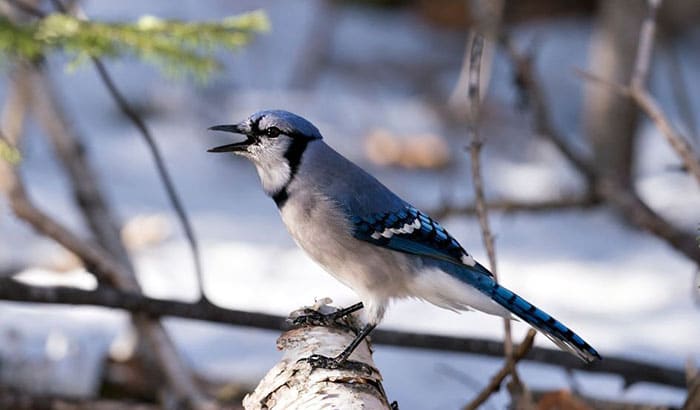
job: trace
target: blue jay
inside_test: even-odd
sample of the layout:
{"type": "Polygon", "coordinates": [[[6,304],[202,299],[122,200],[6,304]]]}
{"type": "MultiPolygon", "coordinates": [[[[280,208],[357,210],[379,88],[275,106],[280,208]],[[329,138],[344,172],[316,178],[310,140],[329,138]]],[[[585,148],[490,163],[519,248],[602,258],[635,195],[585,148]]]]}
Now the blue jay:
{"type": "Polygon", "coordinates": [[[475,309],[489,314],[510,318],[515,315],[543,333],[561,348],[588,362],[601,358],[596,350],[562,323],[496,282],[491,272],[474,260],[440,224],[399,197],[362,169],[325,144],[319,130],[304,118],[284,110],[268,110],[255,113],[243,122],[233,125],[218,125],[209,129],[245,135],[244,141],[212,148],[208,152],[231,152],[251,160],[256,167],[264,192],[276,202],[283,221],[294,240],[308,255],[338,280],[351,288],[359,295],[362,302],[342,310],[337,314],[346,314],[365,307],[367,323],[348,347],[333,359],[316,355],[309,359],[314,365],[327,368],[347,367],[351,353],[382,319],[390,299],[412,297],[430,302],[440,307],[457,311],[475,309]]]}

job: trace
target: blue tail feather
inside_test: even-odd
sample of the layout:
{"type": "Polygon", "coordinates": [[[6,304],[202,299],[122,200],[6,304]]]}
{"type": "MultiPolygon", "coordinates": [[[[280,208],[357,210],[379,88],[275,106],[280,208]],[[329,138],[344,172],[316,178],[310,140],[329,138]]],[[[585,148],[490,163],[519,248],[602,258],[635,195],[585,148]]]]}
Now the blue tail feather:
{"type": "Polygon", "coordinates": [[[553,317],[508,289],[496,283],[485,268],[478,263],[474,268],[464,267],[455,277],[475,287],[500,305],[544,334],[560,347],[573,353],[586,362],[591,362],[601,357],[596,350],[570,329],[553,317]]]}

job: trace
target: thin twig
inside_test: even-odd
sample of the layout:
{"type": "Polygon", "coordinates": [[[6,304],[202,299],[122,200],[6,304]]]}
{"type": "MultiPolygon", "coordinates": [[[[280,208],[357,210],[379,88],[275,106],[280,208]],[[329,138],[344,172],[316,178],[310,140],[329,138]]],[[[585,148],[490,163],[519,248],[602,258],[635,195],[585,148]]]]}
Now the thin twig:
{"type": "MultiPolygon", "coordinates": [[[[481,229],[483,241],[487,251],[491,271],[498,282],[497,267],[494,242],[489,224],[484,191],[483,180],[481,173],[480,153],[483,143],[480,137],[479,128],[480,97],[479,93],[481,61],[484,40],[480,33],[476,32],[472,36],[470,56],[470,71],[468,93],[470,116],[468,124],[468,132],[470,140],[469,150],[471,161],[472,178],[474,187],[477,213],[481,229]]],[[[510,318],[504,318],[504,353],[507,366],[512,376],[514,383],[521,384],[513,360],[513,348],[510,318]]]]}
{"type": "Polygon", "coordinates": [[[129,104],[112,79],[103,63],[98,58],[92,58],[94,65],[97,70],[100,77],[124,115],[126,115],[137,128],[146,142],[154,160],[159,174],[167,193],[169,199],[181,223],[192,253],[200,294],[201,300],[207,300],[204,289],[203,274],[201,260],[198,243],[189,219],[175,189],[174,185],[165,165],[164,161],[153,136],[143,120],[133,108],[129,104]]]}
{"type": "Polygon", "coordinates": [[[642,90],[646,89],[646,85],[653,55],[654,44],[656,28],[656,20],[657,10],[661,3],[661,0],[648,0],[648,7],[647,14],[642,24],[633,73],[630,84],[631,90],[642,90]]]}
{"type": "MultiPolygon", "coordinates": [[[[191,303],[171,300],[150,298],[139,293],[115,289],[107,286],[101,286],[94,290],[87,290],[58,286],[44,287],[28,285],[9,278],[0,278],[0,300],[20,302],[80,306],[96,306],[144,314],[152,318],[174,317],[278,331],[288,329],[289,325],[285,317],[261,313],[222,308],[200,302],[191,303]]],[[[654,383],[685,388],[686,380],[683,370],[607,355],[605,359],[588,365],[569,353],[557,349],[534,346],[523,359],[587,372],[618,374],[624,379],[626,387],[641,382],[654,383]]],[[[501,359],[503,354],[501,341],[469,337],[458,337],[377,329],[372,335],[372,343],[407,348],[414,348],[474,354],[501,359]]]]}
{"type": "MultiPolygon", "coordinates": [[[[107,70],[103,62],[98,57],[92,57],[91,59],[103,83],[121,111],[134,125],[138,130],[146,143],[156,165],[157,170],[172,206],[181,224],[192,253],[201,299],[206,300],[203,283],[203,275],[198,243],[193,228],[176,190],[156,142],[148,127],[137,111],[133,109],[119,89],[107,70]]],[[[69,12],[60,0],[51,0],[55,7],[64,14],[69,12]]]]}
{"type": "Polygon", "coordinates": [[[501,369],[493,376],[489,383],[471,403],[464,407],[465,410],[475,410],[483,403],[494,393],[498,391],[503,381],[512,371],[512,367],[519,361],[524,358],[533,345],[533,342],[537,332],[533,329],[530,329],[521,343],[509,361],[505,363],[501,369]]]}
{"type": "Polygon", "coordinates": [[[634,73],[630,83],[631,95],[638,105],[643,109],[656,125],[683,162],[688,171],[694,176],[700,185],[700,160],[686,139],[675,128],[668,119],[660,106],[648,91],[646,84],[648,80],[648,74],[653,54],[656,26],[656,17],[658,8],[662,0],[648,0],[648,12],[642,26],[635,64],[634,73]]]}

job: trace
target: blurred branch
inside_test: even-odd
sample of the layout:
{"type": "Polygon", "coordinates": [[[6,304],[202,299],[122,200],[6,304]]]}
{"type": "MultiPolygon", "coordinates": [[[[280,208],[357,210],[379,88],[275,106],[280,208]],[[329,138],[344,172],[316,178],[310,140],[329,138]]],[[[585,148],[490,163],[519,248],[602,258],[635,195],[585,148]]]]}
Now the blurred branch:
{"type": "MultiPolygon", "coordinates": [[[[161,154],[156,142],[145,122],[137,112],[131,106],[118,88],[101,60],[93,55],[91,58],[100,78],[122,113],[133,123],[145,141],[155,163],[160,178],[173,208],[181,224],[192,253],[196,276],[200,293],[200,298],[206,300],[203,283],[203,274],[200,254],[197,240],[190,221],[178,195],[161,154]]],[[[52,0],[53,4],[63,13],[68,13],[69,11],[60,0],[52,0]]],[[[78,9],[81,18],[87,19],[83,12],[78,9]]]]}
{"type": "MultiPolygon", "coordinates": [[[[23,184],[13,167],[4,162],[0,161],[0,172],[7,177],[7,185],[3,187],[9,199],[11,207],[17,217],[28,223],[40,233],[54,240],[79,257],[90,271],[103,283],[108,283],[133,292],[139,292],[139,287],[134,276],[120,264],[113,260],[111,256],[98,247],[83,241],[72,232],[35,207],[28,197],[23,184]]],[[[192,381],[188,370],[184,365],[174,347],[165,330],[160,323],[142,317],[134,316],[135,324],[154,352],[161,369],[178,395],[188,400],[194,408],[203,409],[209,407],[208,401],[198,391],[192,381]]]]}
{"type": "MultiPolygon", "coordinates": [[[[28,196],[15,164],[0,160],[1,188],[8,198],[11,208],[17,217],[23,220],[40,233],[56,242],[72,252],[82,260],[88,270],[96,276],[99,282],[109,284],[133,292],[139,292],[140,288],[133,271],[106,252],[99,245],[94,245],[79,238],[76,234],[34,205],[28,196]]],[[[165,330],[160,323],[141,316],[136,315],[133,317],[135,325],[155,356],[155,361],[178,397],[186,401],[193,407],[199,409],[210,408],[210,401],[203,396],[193,382],[189,369],[185,366],[165,330]]],[[[27,100],[20,97],[21,93],[11,90],[4,109],[12,112],[21,108],[11,108],[19,104],[27,104],[27,100]]],[[[16,147],[11,141],[0,131],[0,138],[6,144],[16,147]]],[[[17,129],[18,134],[12,137],[16,143],[19,139],[21,129],[17,129]]],[[[11,87],[22,89],[21,85],[12,82],[11,87]]]]}
{"type": "MultiPolygon", "coordinates": [[[[199,320],[211,322],[273,330],[288,330],[286,318],[280,316],[220,308],[204,302],[191,303],[151,298],[138,293],[115,289],[103,286],[93,290],[86,290],[64,287],[43,287],[27,285],[12,279],[0,279],[0,300],[14,301],[25,303],[42,303],[72,305],[86,305],[120,309],[157,318],[165,316],[199,320]]],[[[623,378],[626,386],[642,382],[656,383],[682,388],[686,386],[685,374],[682,370],[606,355],[605,360],[586,364],[567,352],[535,346],[521,359],[589,372],[617,374],[623,378]]],[[[373,343],[402,347],[467,353],[499,358],[503,355],[502,342],[478,338],[458,337],[376,329],[371,338],[373,343]]]]}
{"type": "Polygon", "coordinates": [[[525,357],[528,351],[532,348],[536,332],[533,328],[529,330],[524,339],[513,354],[512,358],[493,376],[489,383],[468,405],[464,407],[467,410],[475,410],[485,402],[491,395],[499,390],[503,381],[512,370],[510,367],[525,357]]]}
{"type": "Polygon", "coordinates": [[[28,86],[32,91],[32,105],[33,111],[38,121],[44,129],[49,140],[53,145],[56,154],[67,172],[75,200],[92,232],[97,243],[130,271],[134,270],[126,249],[121,239],[119,231],[119,224],[100,189],[96,174],[86,156],[83,140],[63,109],[62,105],[54,85],[44,69],[33,66],[27,66],[26,73],[28,86]]]}
{"type": "Polygon", "coordinates": [[[539,409],[557,409],[594,410],[667,410],[675,408],[671,406],[621,401],[605,400],[582,395],[577,392],[570,392],[563,389],[558,391],[537,391],[533,392],[533,396],[537,402],[539,409]]]}
{"type": "Polygon", "coordinates": [[[600,78],[594,74],[586,73],[583,77],[598,84],[607,86],[612,90],[623,95],[630,96],[637,104],[650,118],[656,125],[683,163],[685,168],[700,185],[700,160],[686,139],[672,124],[658,103],[649,92],[646,85],[653,52],[656,27],[656,18],[657,10],[661,2],[660,0],[648,0],[649,7],[647,15],[642,25],[635,63],[634,72],[629,86],[615,85],[611,81],[600,78]]]}
{"type": "MultiPolygon", "coordinates": [[[[584,196],[576,196],[530,201],[522,201],[505,199],[495,200],[486,203],[486,208],[492,211],[499,211],[505,213],[528,212],[536,213],[570,209],[575,208],[589,208],[600,204],[600,198],[592,192],[584,196]]],[[[444,203],[439,207],[427,213],[433,215],[438,219],[453,215],[475,215],[477,211],[476,204],[468,204],[463,206],[444,203]]]]}
{"type": "Polygon", "coordinates": [[[139,404],[129,401],[79,399],[67,397],[43,396],[32,395],[26,392],[21,392],[0,387],[0,408],[4,409],[23,410],[34,410],[38,409],[45,410],[156,410],[163,409],[159,406],[148,404],[139,404]]]}
{"type": "MultiPolygon", "coordinates": [[[[484,184],[481,172],[480,152],[483,144],[479,132],[479,123],[481,102],[479,93],[480,83],[481,58],[483,50],[484,37],[476,30],[472,35],[469,66],[470,70],[468,92],[469,109],[468,133],[470,140],[469,150],[471,161],[471,167],[476,203],[476,210],[481,228],[482,238],[488,254],[490,269],[497,283],[498,280],[497,267],[493,236],[490,229],[484,191],[484,184]]],[[[515,367],[516,361],[514,357],[510,318],[503,318],[504,326],[504,345],[505,367],[512,377],[513,382],[518,385],[522,385],[515,367]]],[[[479,395],[476,400],[481,400],[479,395]]]]}
{"type": "Polygon", "coordinates": [[[683,406],[683,410],[688,410],[700,408],[700,374],[692,358],[689,358],[686,367],[686,376],[687,380],[688,394],[683,406]]]}
{"type": "MultiPolygon", "coordinates": [[[[577,170],[584,175],[588,183],[588,192],[593,202],[604,202],[612,205],[618,210],[621,217],[631,225],[645,230],[665,241],[688,258],[700,265],[700,253],[697,248],[697,243],[694,233],[686,232],[675,227],[656,213],[638,196],[633,187],[624,187],[599,175],[591,162],[578,154],[568,145],[552,124],[548,114],[549,108],[544,97],[542,86],[533,69],[532,58],[517,51],[511,41],[505,36],[504,43],[515,68],[516,81],[530,98],[533,107],[535,127],[542,135],[555,145],[577,170]]],[[[629,87],[622,86],[598,77],[592,74],[577,70],[584,78],[610,87],[618,92],[631,93],[629,87]]]]}

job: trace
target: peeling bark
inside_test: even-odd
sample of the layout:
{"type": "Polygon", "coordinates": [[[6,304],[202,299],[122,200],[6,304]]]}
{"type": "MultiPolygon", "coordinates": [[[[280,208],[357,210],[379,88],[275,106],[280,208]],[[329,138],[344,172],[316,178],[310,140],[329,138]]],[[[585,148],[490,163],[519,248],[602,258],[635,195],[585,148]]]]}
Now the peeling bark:
{"type": "MultiPolygon", "coordinates": [[[[352,318],[339,319],[331,326],[306,326],[294,328],[283,333],[277,341],[277,348],[284,352],[282,359],[267,374],[260,382],[253,393],[246,396],[243,401],[244,408],[248,410],[261,409],[297,409],[360,408],[369,410],[392,409],[381,384],[382,378],[373,361],[371,347],[366,341],[362,342],[349,358],[372,368],[371,374],[361,370],[329,369],[313,368],[305,359],[315,354],[333,357],[342,351],[352,340],[359,329],[358,323],[352,318]]],[[[326,314],[336,310],[328,305],[322,304],[314,306],[313,310],[326,314]]],[[[290,319],[305,315],[305,309],[291,312],[290,319]]]]}

